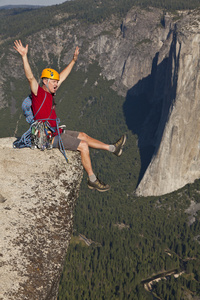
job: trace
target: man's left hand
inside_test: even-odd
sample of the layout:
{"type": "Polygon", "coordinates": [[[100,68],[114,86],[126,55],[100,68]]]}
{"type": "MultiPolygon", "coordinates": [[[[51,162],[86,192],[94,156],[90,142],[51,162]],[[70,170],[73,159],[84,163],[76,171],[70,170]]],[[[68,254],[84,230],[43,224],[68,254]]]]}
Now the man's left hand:
{"type": "Polygon", "coordinates": [[[74,53],[73,58],[74,61],[76,62],[78,58],[79,52],[79,47],[77,46],[74,53]]]}

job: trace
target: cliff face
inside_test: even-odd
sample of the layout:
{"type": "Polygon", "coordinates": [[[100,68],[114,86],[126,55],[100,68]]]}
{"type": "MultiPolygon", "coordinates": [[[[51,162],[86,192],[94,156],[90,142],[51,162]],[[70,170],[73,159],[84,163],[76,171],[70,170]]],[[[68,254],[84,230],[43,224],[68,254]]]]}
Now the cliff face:
{"type": "Polygon", "coordinates": [[[136,191],[137,195],[162,195],[178,189],[200,177],[200,156],[199,149],[200,133],[199,128],[200,124],[198,118],[200,106],[200,75],[199,71],[200,61],[199,57],[200,35],[200,10],[180,12],[175,16],[168,14],[162,15],[161,11],[156,9],[142,10],[133,7],[129,12],[114,36],[110,37],[103,35],[91,43],[90,53],[99,53],[99,63],[103,69],[103,74],[109,79],[114,79],[113,88],[126,97],[124,105],[124,113],[129,129],[138,135],[138,142],[141,158],[141,170],[138,187],[136,191]]]}
{"type": "Polygon", "coordinates": [[[124,113],[129,129],[138,135],[138,142],[141,158],[141,172],[136,193],[144,196],[165,194],[178,189],[200,177],[200,157],[199,148],[200,133],[199,128],[200,124],[198,118],[200,106],[200,75],[199,71],[200,61],[199,57],[200,33],[200,10],[178,12],[176,17],[169,14],[162,15],[161,11],[156,9],[150,9],[146,11],[134,8],[127,14],[121,25],[121,30],[117,29],[115,37],[101,36],[90,44],[90,53],[99,53],[99,62],[103,69],[103,74],[109,79],[114,79],[113,88],[124,96],[126,92],[126,100],[124,104],[124,113]]]}
{"type": "MultiPolygon", "coordinates": [[[[163,49],[159,50],[157,68],[158,68],[167,57],[166,66],[166,75],[163,81],[163,94],[156,96],[159,89],[159,84],[162,73],[157,69],[155,81],[155,90],[152,97],[153,102],[163,96],[160,118],[156,131],[153,137],[155,150],[150,163],[137,189],[137,195],[160,195],[168,193],[178,189],[200,177],[200,153],[199,149],[200,133],[200,124],[199,120],[200,104],[200,71],[199,73],[200,60],[199,56],[200,52],[200,15],[195,13],[187,16],[177,24],[171,34],[170,48],[168,54],[163,53],[163,49]]],[[[146,124],[149,125],[154,115],[152,113],[146,124]]],[[[155,102],[152,107],[155,108],[155,102]]]]}
{"type": "Polygon", "coordinates": [[[4,300],[19,299],[56,299],[59,281],[67,248],[72,230],[73,209],[78,195],[82,174],[82,170],[79,153],[66,153],[71,163],[67,164],[61,153],[56,149],[43,152],[39,150],[21,149],[12,149],[12,143],[16,138],[0,139],[0,226],[1,230],[0,239],[0,299],[4,300]]]}

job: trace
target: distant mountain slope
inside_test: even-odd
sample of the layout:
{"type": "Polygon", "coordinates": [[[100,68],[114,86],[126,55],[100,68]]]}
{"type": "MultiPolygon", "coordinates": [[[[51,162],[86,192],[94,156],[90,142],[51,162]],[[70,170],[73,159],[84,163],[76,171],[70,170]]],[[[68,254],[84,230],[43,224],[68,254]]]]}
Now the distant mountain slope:
{"type": "Polygon", "coordinates": [[[0,10],[5,9],[3,10],[12,9],[19,9],[23,8],[24,9],[32,9],[41,7],[43,6],[36,5],[38,6],[34,5],[6,5],[4,6],[0,6],[0,10]]]}
{"type": "MultiPolygon", "coordinates": [[[[41,7],[36,14],[30,11],[28,12],[21,8],[15,8],[7,10],[0,10],[0,19],[1,37],[6,39],[9,37],[18,36],[19,32],[21,37],[26,36],[35,32],[42,28],[43,29],[58,25],[71,20],[78,20],[87,24],[91,23],[94,24],[101,23],[106,20],[110,20],[112,15],[117,15],[121,20],[134,5],[148,10],[148,7],[160,8],[162,10],[171,10],[169,11],[194,9],[200,6],[199,0],[194,0],[190,1],[184,0],[175,1],[167,0],[161,2],[160,0],[143,0],[142,2],[139,0],[99,0],[76,0],[74,1],[67,1],[62,4],[53,6],[41,7]],[[14,30],[16,26],[17,30],[14,30]]],[[[26,8],[29,9],[30,5],[26,8]]]]}

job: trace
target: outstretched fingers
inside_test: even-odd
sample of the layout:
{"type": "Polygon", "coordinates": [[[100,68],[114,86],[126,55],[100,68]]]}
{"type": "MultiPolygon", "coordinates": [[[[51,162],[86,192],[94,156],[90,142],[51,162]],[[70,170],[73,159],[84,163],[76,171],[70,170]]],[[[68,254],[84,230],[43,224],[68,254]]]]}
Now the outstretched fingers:
{"type": "Polygon", "coordinates": [[[21,40],[15,40],[14,43],[15,46],[13,46],[16,51],[20,53],[20,55],[24,56],[25,55],[27,54],[28,50],[28,43],[25,48],[24,45],[23,47],[21,40]]]}
{"type": "Polygon", "coordinates": [[[77,46],[75,50],[73,58],[75,62],[77,61],[79,53],[79,47],[77,46]]]}

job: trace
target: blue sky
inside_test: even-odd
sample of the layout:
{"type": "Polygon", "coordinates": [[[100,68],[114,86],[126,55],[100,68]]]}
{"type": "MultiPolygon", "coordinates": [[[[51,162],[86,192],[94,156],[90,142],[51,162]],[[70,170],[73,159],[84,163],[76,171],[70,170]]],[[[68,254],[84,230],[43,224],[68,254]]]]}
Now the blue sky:
{"type": "Polygon", "coordinates": [[[48,6],[58,4],[60,4],[66,1],[67,0],[0,0],[0,6],[11,5],[41,5],[48,6]]]}

